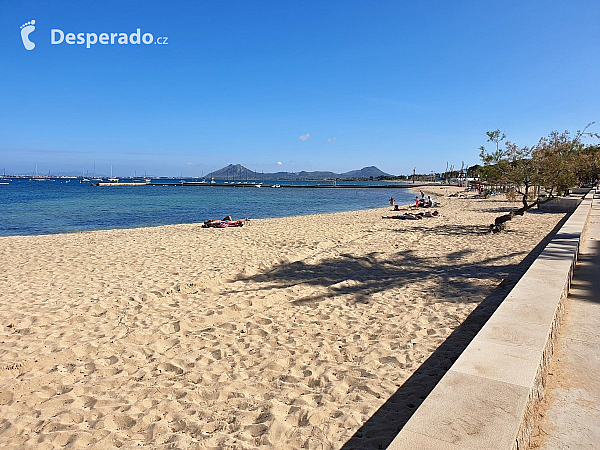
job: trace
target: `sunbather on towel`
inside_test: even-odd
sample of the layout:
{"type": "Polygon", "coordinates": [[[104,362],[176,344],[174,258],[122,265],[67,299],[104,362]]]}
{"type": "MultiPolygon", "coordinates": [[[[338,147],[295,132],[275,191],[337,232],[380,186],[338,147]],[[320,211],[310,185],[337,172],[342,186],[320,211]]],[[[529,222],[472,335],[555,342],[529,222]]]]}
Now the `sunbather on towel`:
{"type": "Polygon", "coordinates": [[[440,216],[439,212],[436,210],[432,212],[426,211],[428,212],[420,212],[415,214],[411,213],[407,213],[400,215],[386,216],[382,216],[382,219],[396,219],[413,220],[417,220],[421,219],[425,217],[438,217],[440,216]]]}
{"type": "Polygon", "coordinates": [[[423,213],[419,213],[415,214],[411,213],[406,213],[402,215],[386,216],[382,216],[382,219],[394,219],[413,220],[418,220],[423,218],[423,213]]]}
{"type": "Polygon", "coordinates": [[[234,227],[238,227],[243,226],[245,222],[249,221],[248,217],[243,219],[234,221],[229,214],[228,216],[221,220],[217,220],[211,219],[204,222],[203,227],[207,228],[210,227],[219,228],[234,227]]]}

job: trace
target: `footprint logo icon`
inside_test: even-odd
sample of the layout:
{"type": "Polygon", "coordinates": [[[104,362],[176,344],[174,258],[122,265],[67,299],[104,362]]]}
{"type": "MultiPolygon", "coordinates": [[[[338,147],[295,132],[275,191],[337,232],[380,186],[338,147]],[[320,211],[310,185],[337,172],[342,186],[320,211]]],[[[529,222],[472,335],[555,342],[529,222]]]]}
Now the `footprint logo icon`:
{"type": "Polygon", "coordinates": [[[21,26],[21,34],[22,40],[26,50],[31,50],[35,48],[35,44],[29,40],[29,36],[35,29],[35,20],[31,20],[31,21],[26,23],[21,26]]]}

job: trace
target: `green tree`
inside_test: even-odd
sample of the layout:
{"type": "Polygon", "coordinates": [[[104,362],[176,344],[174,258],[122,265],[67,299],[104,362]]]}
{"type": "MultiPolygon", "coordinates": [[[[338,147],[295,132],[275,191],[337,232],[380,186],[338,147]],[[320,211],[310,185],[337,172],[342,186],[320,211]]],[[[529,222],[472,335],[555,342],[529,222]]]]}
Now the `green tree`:
{"type": "Polygon", "coordinates": [[[467,168],[467,176],[470,177],[479,177],[480,175],[481,167],[478,163],[474,165],[467,168]]]}
{"type": "Polygon", "coordinates": [[[596,145],[590,145],[581,150],[576,172],[577,179],[583,184],[590,184],[597,180],[600,174],[600,146],[596,145]]]}
{"type": "Polygon", "coordinates": [[[486,134],[488,137],[487,142],[493,142],[496,148],[494,152],[488,152],[484,146],[480,146],[480,157],[484,163],[484,164],[488,161],[498,161],[502,159],[504,150],[500,148],[501,145],[506,138],[505,132],[500,131],[500,128],[492,131],[487,131],[486,134]]]}
{"type": "Polygon", "coordinates": [[[520,147],[508,141],[504,142],[506,135],[498,130],[486,133],[488,141],[495,143],[495,149],[488,151],[484,146],[480,147],[480,157],[483,163],[481,171],[483,178],[489,183],[502,186],[513,198],[520,196],[523,206],[516,210],[496,218],[494,224],[490,225],[490,231],[497,232],[503,229],[507,222],[517,215],[521,216],[531,208],[549,201],[561,194],[567,193],[569,188],[583,182],[583,176],[592,177],[594,172],[598,173],[598,153],[593,146],[586,147],[582,141],[583,137],[600,137],[595,133],[586,132],[593,122],[582,131],[578,131],[573,138],[568,131],[562,133],[552,132],[547,138],[543,138],[533,147],[520,147]]]}

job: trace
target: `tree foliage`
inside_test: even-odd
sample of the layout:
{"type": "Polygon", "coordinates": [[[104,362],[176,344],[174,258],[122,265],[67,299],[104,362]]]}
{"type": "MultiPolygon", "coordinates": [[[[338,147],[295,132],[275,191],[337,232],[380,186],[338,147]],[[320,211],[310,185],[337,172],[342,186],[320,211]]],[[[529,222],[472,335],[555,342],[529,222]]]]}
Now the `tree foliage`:
{"type": "Polygon", "coordinates": [[[483,167],[478,164],[476,164],[467,168],[467,177],[478,177],[480,176],[481,168],[483,167]]]}
{"type": "Polygon", "coordinates": [[[506,139],[506,135],[498,129],[486,132],[488,140],[495,147],[491,150],[487,150],[484,145],[480,147],[480,157],[484,165],[480,170],[483,179],[491,184],[501,186],[507,193],[521,197],[523,206],[515,211],[497,218],[490,227],[491,231],[497,232],[504,228],[506,222],[516,215],[523,215],[525,211],[537,205],[548,202],[557,196],[565,194],[574,186],[595,180],[600,172],[600,151],[597,145],[584,145],[583,137],[600,138],[599,134],[587,132],[593,122],[573,136],[567,131],[561,133],[554,131],[547,137],[542,137],[536,145],[520,147],[506,139]]]}

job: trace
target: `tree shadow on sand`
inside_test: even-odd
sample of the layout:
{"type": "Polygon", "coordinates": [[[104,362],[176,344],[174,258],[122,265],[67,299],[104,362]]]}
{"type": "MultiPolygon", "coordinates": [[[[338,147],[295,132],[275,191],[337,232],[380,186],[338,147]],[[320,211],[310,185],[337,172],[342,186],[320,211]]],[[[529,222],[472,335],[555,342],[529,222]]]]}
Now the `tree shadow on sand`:
{"type": "MultiPolygon", "coordinates": [[[[430,225],[430,221],[426,223],[430,226],[424,227],[418,227],[424,221],[438,220],[434,218],[425,218],[417,222],[416,221],[417,228],[437,236],[450,236],[455,235],[459,236],[474,235],[482,235],[489,234],[489,226],[485,225],[464,225],[440,224],[430,225]]],[[[394,228],[389,230],[398,233],[411,233],[415,231],[415,227],[403,227],[401,228],[394,228]]]]}
{"type": "Polygon", "coordinates": [[[469,287],[474,287],[482,276],[486,278],[493,277],[500,279],[516,269],[516,264],[505,262],[516,256],[524,256],[524,252],[514,252],[497,257],[488,258],[475,264],[465,261],[473,250],[460,250],[441,257],[419,257],[411,250],[402,250],[386,255],[384,260],[381,254],[375,252],[362,256],[343,254],[321,260],[318,264],[312,264],[302,261],[279,265],[253,276],[238,277],[235,281],[251,282],[252,288],[240,290],[227,289],[226,294],[254,293],[258,295],[260,291],[268,291],[274,289],[283,289],[298,285],[317,287],[316,292],[291,301],[291,305],[312,304],[335,296],[350,294],[351,301],[358,303],[367,302],[372,295],[381,292],[420,280],[426,280],[443,289],[443,297],[453,297],[458,301],[470,301],[464,294],[469,287]]]}
{"type": "Polygon", "coordinates": [[[498,286],[491,294],[487,296],[459,327],[454,330],[451,334],[436,350],[371,417],[343,446],[341,450],[384,448],[388,447],[416,410],[437,384],[495,311],[519,280],[566,221],[570,215],[566,215],[556,226],[498,286]]]}
{"type": "MultiPolygon", "coordinates": [[[[477,211],[482,212],[500,214],[505,214],[514,211],[518,210],[523,204],[518,204],[520,205],[502,207],[490,208],[483,208],[477,211]]],[[[533,215],[542,214],[551,214],[564,215],[564,212],[554,211],[540,210],[536,208],[531,209],[526,211],[526,215],[533,214],[533,215]]]]}
{"type": "MultiPolygon", "coordinates": [[[[435,351],[361,427],[343,446],[344,450],[363,448],[386,448],[489,318],[539,254],[568,218],[568,214],[558,224],[551,233],[536,246],[519,264],[510,264],[506,259],[520,253],[485,259],[475,264],[465,262],[470,250],[457,251],[440,258],[419,257],[410,251],[400,251],[383,255],[375,252],[358,257],[351,254],[343,254],[320,260],[316,265],[301,261],[282,264],[255,275],[238,277],[235,281],[252,281],[250,289],[229,290],[225,293],[248,292],[259,295],[262,290],[283,289],[296,285],[306,285],[318,288],[309,290],[313,293],[290,302],[290,307],[298,306],[315,305],[332,297],[347,294],[348,302],[367,303],[373,294],[406,284],[425,277],[429,280],[433,279],[446,298],[453,297],[455,301],[470,302],[469,288],[475,287],[479,278],[496,277],[503,280],[451,334],[435,351]]],[[[444,226],[434,232],[463,235],[469,231],[479,233],[482,227],[444,226]]]]}

